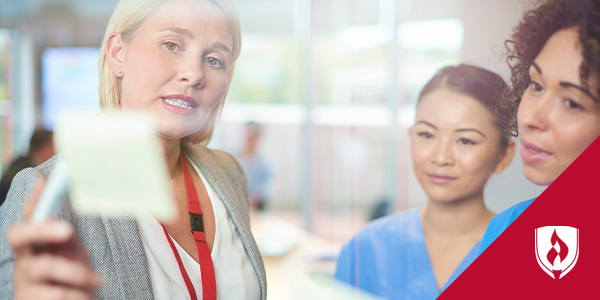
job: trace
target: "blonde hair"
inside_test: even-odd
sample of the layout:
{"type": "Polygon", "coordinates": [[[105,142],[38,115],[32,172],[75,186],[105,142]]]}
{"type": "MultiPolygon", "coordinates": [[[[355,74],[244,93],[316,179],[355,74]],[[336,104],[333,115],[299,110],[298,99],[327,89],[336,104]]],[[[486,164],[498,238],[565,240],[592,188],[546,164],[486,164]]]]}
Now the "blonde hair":
{"type": "MultiPolygon", "coordinates": [[[[120,110],[120,97],[121,85],[120,78],[114,75],[108,63],[106,55],[106,49],[109,36],[114,32],[120,33],[123,41],[128,42],[132,39],[136,31],[143,23],[165,0],[121,0],[115,8],[107,26],[100,51],[98,66],[99,68],[99,98],[100,108],[104,111],[116,111],[120,110]]],[[[233,57],[229,67],[229,84],[232,80],[235,62],[239,56],[241,49],[241,32],[239,18],[231,0],[197,0],[200,1],[206,1],[212,4],[221,10],[224,14],[229,22],[230,31],[233,41],[233,57]]],[[[212,138],[215,127],[221,113],[227,92],[211,112],[201,130],[190,136],[186,137],[186,141],[193,143],[201,143],[205,145],[209,143],[212,138]]]]}

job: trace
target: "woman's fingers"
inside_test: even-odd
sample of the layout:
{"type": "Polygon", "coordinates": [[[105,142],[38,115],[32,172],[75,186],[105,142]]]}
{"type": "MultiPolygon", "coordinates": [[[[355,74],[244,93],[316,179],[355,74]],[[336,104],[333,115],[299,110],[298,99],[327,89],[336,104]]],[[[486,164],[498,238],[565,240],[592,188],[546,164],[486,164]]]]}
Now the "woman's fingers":
{"type": "Polygon", "coordinates": [[[73,300],[89,300],[94,299],[90,291],[73,288],[65,288],[60,286],[52,285],[36,285],[24,290],[19,291],[19,293],[15,293],[15,299],[18,300],[34,299],[45,300],[45,299],[52,300],[62,299],[73,300]]]}
{"type": "Polygon", "coordinates": [[[14,225],[7,230],[7,239],[15,254],[15,262],[13,279],[15,296],[16,299],[91,299],[92,290],[100,286],[101,281],[89,265],[87,252],[79,240],[75,231],[71,225],[65,222],[53,220],[40,223],[27,222],[14,225]]]}
{"type": "Polygon", "coordinates": [[[59,244],[67,242],[74,237],[74,229],[68,223],[61,221],[46,221],[48,222],[36,223],[30,222],[15,224],[7,230],[7,240],[17,256],[18,252],[27,249],[31,249],[32,245],[47,244],[59,244]]]}
{"type": "Polygon", "coordinates": [[[16,299],[91,299],[91,291],[100,286],[101,280],[93,271],[89,265],[87,259],[78,259],[69,254],[74,250],[72,244],[76,239],[71,227],[67,225],[67,235],[58,234],[59,239],[47,238],[51,235],[57,236],[56,232],[61,230],[50,230],[50,235],[45,230],[63,226],[60,222],[52,221],[45,225],[46,229],[39,229],[40,224],[34,224],[16,225],[8,234],[9,241],[15,250],[15,266],[13,279],[16,299]],[[63,239],[66,235],[67,239],[60,244],[54,241],[63,239]],[[25,233],[23,238],[19,233],[25,233]],[[41,248],[36,251],[36,247],[41,248]],[[54,243],[46,243],[50,241],[54,243]]]}
{"type": "Polygon", "coordinates": [[[90,268],[87,264],[48,254],[43,254],[31,259],[25,261],[16,268],[30,275],[27,280],[34,282],[50,282],[59,285],[86,290],[91,290],[98,287],[101,283],[100,279],[90,268]]]}
{"type": "Polygon", "coordinates": [[[92,299],[91,294],[92,290],[100,286],[101,280],[90,268],[86,249],[81,243],[74,228],[67,222],[56,220],[50,220],[38,223],[29,221],[41,195],[45,182],[41,179],[34,188],[30,198],[25,205],[23,211],[26,222],[15,224],[7,230],[6,237],[15,254],[15,263],[13,280],[14,284],[14,294],[16,299],[92,299]]]}

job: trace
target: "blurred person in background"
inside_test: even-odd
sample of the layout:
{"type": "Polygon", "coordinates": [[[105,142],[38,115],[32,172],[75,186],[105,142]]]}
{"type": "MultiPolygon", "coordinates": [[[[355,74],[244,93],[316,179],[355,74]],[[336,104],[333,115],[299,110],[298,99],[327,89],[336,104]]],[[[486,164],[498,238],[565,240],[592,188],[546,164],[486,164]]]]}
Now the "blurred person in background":
{"type": "Polygon", "coordinates": [[[381,198],[371,207],[370,213],[368,217],[370,221],[374,221],[376,219],[387,216],[387,215],[391,214],[392,210],[392,201],[387,197],[385,196],[381,198]]]}
{"type": "MultiPolygon", "coordinates": [[[[231,0],[121,0],[116,6],[106,29],[99,58],[99,91],[100,105],[103,111],[145,112],[154,119],[162,149],[178,217],[171,221],[161,222],[141,207],[136,219],[80,215],[72,209],[67,196],[59,214],[62,219],[34,222],[29,218],[40,192],[31,194],[37,182],[48,175],[62,158],[58,155],[37,167],[24,170],[16,176],[6,202],[0,208],[0,232],[6,232],[6,238],[0,239],[0,299],[253,299],[266,299],[266,277],[263,262],[250,229],[246,179],[242,170],[232,156],[224,152],[207,148],[226,97],[233,74],[235,63],[241,51],[241,35],[238,15],[231,0]]],[[[110,153],[101,159],[112,159],[110,153]]]]}
{"type": "Polygon", "coordinates": [[[250,204],[260,210],[265,210],[267,199],[266,191],[267,185],[272,176],[272,172],[269,164],[265,156],[259,150],[263,127],[258,122],[251,121],[246,123],[244,144],[240,151],[235,155],[242,167],[248,179],[249,197],[250,204]]]}
{"type": "Polygon", "coordinates": [[[12,162],[6,171],[4,172],[0,181],[0,206],[5,201],[13,179],[18,172],[26,168],[38,166],[56,154],[53,141],[53,132],[43,129],[36,129],[30,138],[29,150],[26,156],[21,156],[12,162]]]}
{"type": "Polygon", "coordinates": [[[492,174],[502,172],[511,162],[515,149],[515,144],[511,139],[514,134],[515,105],[509,96],[509,87],[498,74],[473,66],[462,65],[442,68],[425,86],[418,97],[415,122],[410,131],[413,168],[418,181],[428,197],[427,205],[401,213],[379,219],[369,224],[344,246],[339,256],[335,278],[385,299],[434,299],[477,258],[481,239],[487,225],[494,215],[484,204],[484,187],[492,174]]]}
{"type": "MultiPolygon", "coordinates": [[[[600,134],[600,0],[551,0],[541,2],[538,6],[525,13],[524,17],[515,29],[511,39],[506,42],[514,97],[519,102],[517,118],[524,176],[537,185],[550,185],[600,134]]],[[[535,198],[517,204],[493,218],[486,231],[482,243],[481,251],[483,251],[534,202],[535,198]]]]}

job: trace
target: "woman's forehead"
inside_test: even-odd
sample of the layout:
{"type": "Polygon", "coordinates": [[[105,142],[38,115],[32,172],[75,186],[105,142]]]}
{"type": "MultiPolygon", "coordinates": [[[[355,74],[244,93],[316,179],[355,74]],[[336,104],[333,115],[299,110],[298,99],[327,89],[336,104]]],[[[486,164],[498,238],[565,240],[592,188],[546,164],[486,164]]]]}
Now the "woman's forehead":
{"type": "Polygon", "coordinates": [[[565,83],[588,88],[594,98],[598,98],[599,79],[597,74],[591,74],[586,82],[582,82],[580,69],[583,61],[583,48],[581,44],[577,26],[556,31],[547,41],[534,61],[530,69],[530,73],[537,74],[550,83],[555,82],[565,87],[565,83]]]}
{"type": "Polygon", "coordinates": [[[437,123],[453,124],[460,127],[469,124],[480,127],[493,127],[494,118],[491,112],[478,100],[469,96],[442,88],[434,91],[424,96],[421,100],[417,108],[417,119],[428,119],[433,120],[437,123]]]}
{"type": "Polygon", "coordinates": [[[146,21],[147,22],[171,24],[188,24],[188,30],[205,30],[207,29],[206,25],[228,27],[230,22],[220,8],[208,1],[202,0],[169,0],[163,2],[153,13],[149,15],[146,21]],[[195,27],[191,25],[205,25],[201,27],[195,27]]]}
{"type": "Polygon", "coordinates": [[[142,22],[140,26],[136,31],[133,36],[142,35],[148,36],[159,32],[172,33],[193,40],[202,40],[211,43],[217,43],[225,45],[231,50],[233,42],[232,34],[229,21],[225,15],[219,8],[207,1],[201,0],[169,0],[164,2],[142,22]]]}
{"type": "Polygon", "coordinates": [[[579,67],[583,61],[582,48],[580,44],[578,29],[574,27],[560,30],[555,33],[548,39],[535,59],[531,70],[539,73],[545,77],[552,78],[562,78],[562,80],[568,80],[573,83],[580,84],[579,73],[579,67]]]}

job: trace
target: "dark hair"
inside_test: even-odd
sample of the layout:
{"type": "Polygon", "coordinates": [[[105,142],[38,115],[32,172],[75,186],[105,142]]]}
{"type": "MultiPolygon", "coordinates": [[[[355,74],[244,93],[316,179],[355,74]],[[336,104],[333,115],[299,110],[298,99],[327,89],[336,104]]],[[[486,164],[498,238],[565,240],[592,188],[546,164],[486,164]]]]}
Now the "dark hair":
{"type": "Polygon", "coordinates": [[[32,135],[30,140],[29,151],[30,154],[37,151],[44,146],[44,145],[52,140],[53,133],[50,131],[43,129],[36,129],[32,135]]]}
{"type": "Polygon", "coordinates": [[[515,28],[511,39],[504,42],[508,52],[507,62],[511,69],[511,79],[514,97],[518,103],[530,83],[529,69],[548,39],[557,31],[571,27],[577,27],[583,52],[583,61],[580,67],[580,77],[583,85],[587,88],[587,81],[591,74],[600,74],[600,1],[596,0],[547,0],[537,7],[526,12],[523,18],[515,28]]]}
{"type": "Polygon", "coordinates": [[[424,87],[420,93],[418,98],[418,102],[426,95],[438,89],[444,88],[476,99],[494,116],[494,124],[501,136],[501,148],[506,147],[510,141],[512,136],[516,136],[516,104],[510,97],[510,89],[503,79],[497,74],[479,67],[462,64],[458,66],[451,66],[445,67],[438,71],[428,83],[424,87]]]}

